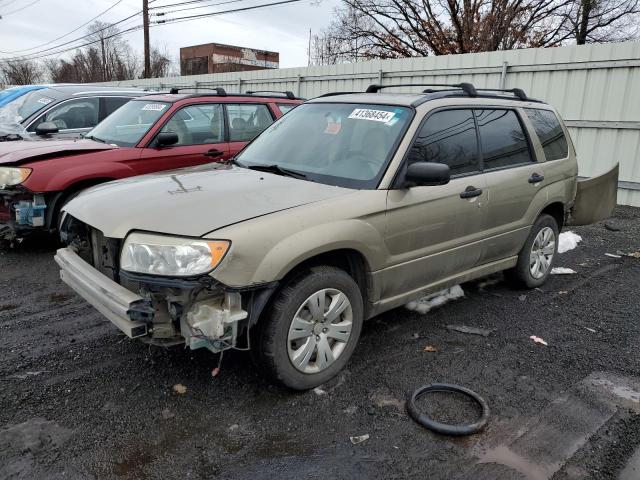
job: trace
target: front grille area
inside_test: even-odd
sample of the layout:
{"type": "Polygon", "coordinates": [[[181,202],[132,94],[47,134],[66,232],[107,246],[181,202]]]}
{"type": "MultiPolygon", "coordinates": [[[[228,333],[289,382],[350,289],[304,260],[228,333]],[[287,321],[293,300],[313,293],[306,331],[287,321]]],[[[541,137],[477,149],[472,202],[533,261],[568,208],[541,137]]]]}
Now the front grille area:
{"type": "Polygon", "coordinates": [[[61,230],[61,237],[65,243],[77,253],[82,258],[107,277],[117,282],[119,281],[119,259],[121,244],[120,240],[105,237],[101,231],[77,219],[70,215],[66,215],[61,230]]]}

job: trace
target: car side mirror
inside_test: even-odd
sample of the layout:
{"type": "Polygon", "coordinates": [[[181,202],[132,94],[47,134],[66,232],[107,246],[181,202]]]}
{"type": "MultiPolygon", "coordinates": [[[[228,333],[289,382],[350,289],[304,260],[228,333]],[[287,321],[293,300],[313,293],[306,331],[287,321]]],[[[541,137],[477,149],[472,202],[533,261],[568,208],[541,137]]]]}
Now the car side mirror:
{"type": "Polygon", "coordinates": [[[448,165],[442,163],[426,162],[416,162],[409,165],[406,172],[405,177],[406,182],[412,185],[419,186],[428,186],[443,185],[449,183],[450,179],[450,169],[448,165]]]}
{"type": "Polygon", "coordinates": [[[173,145],[179,142],[179,137],[177,133],[173,132],[162,132],[157,135],[156,139],[156,143],[158,147],[164,147],[168,146],[173,145]]]}
{"type": "Polygon", "coordinates": [[[57,125],[52,122],[46,121],[41,123],[36,127],[35,131],[36,135],[41,136],[45,136],[58,133],[59,129],[57,125]]]}

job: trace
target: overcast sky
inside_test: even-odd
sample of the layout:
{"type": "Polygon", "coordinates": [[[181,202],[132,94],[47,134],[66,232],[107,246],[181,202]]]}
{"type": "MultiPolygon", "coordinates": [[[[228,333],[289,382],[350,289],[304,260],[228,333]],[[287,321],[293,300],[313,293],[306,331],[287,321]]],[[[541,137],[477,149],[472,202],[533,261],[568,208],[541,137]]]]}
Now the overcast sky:
{"type": "MultiPolygon", "coordinates": [[[[307,51],[309,28],[316,33],[330,22],[333,9],[340,0],[304,0],[299,3],[270,7],[253,11],[234,13],[170,25],[158,26],[150,29],[151,44],[166,48],[176,62],[181,47],[212,42],[230,44],[280,52],[280,64],[282,68],[307,65],[307,51]]],[[[34,0],[0,0],[0,54],[1,58],[30,53],[75,39],[86,33],[83,29],[53,43],[28,52],[12,53],[18,50],[34,47],[50,41],[76,28],[113,4],[117,0],[38,0],[32,5],[19,12],[10,12],[34,2],[34,0]]],[[[266,3],[271,3],[277,0],[243,0],[231,4],[178,12],[162,17],[151,17],[152,22],[160,18],[172,18],[266,3]]],[[[101,17],[102,21],[115,22],[141,10],[142,0],[123,0],[120,4],[101,17]]],[[[142,30],[125,35],[134,49],[142,53],[142,30]]],[[[150,6],[174,4],[184,0],[155,0],[150,6]]],[[[122,24],[124,28],[141,24],[141,16],[122,24]]],[[[211,0],[212,4],[225,0],[211,0]]]]}

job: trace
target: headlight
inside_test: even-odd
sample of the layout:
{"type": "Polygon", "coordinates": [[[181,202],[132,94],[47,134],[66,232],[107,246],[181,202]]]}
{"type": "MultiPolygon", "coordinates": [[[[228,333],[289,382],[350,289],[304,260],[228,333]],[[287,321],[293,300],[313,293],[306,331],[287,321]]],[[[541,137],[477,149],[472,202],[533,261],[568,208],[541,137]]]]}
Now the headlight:
{"type": "Polygon", "coordinates": [[[23,183],[30,175],[32,170],[29,168],[18,168],[0,167],[0,187],[17,185],[23,183]]]}
{"type": "Polygon", "coordinates": [[[122,251],[120,264],[122,269],[131,272],[157,275],[174,276],[192,276],[207,273],[216,268],[227,252],[230,246],[230,241],[181,238],[139,233],[132,233],[126,239],[122,251]]]}

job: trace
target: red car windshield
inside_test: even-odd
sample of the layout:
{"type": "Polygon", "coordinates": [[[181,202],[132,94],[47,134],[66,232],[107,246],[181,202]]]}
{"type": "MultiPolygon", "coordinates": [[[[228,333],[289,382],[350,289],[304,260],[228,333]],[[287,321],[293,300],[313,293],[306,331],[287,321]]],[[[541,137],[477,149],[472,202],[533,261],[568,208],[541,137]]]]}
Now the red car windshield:
{"type": "Polygon", "coordinates": [[[146,100],[134,100],[127,103],[118,109],[99,124],[84,137],[91,138],[105,143],[117,145],[123,147],[131,147],[136,145],[162,115],[171,105],[166,102],[162,102],[146,100]]]}

